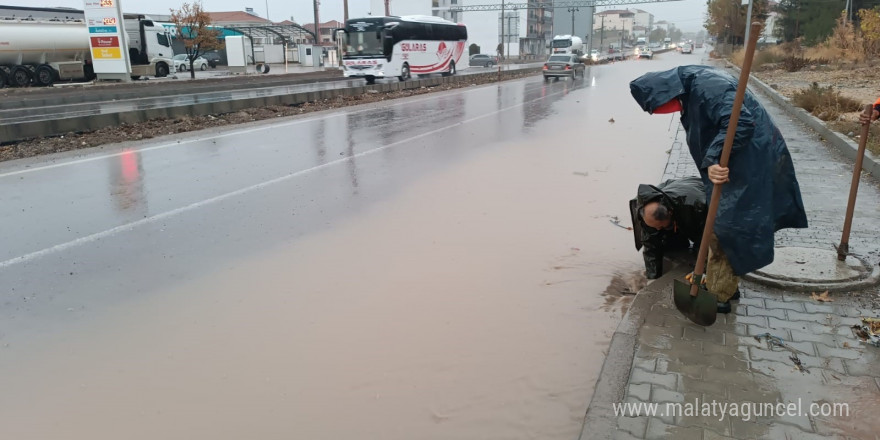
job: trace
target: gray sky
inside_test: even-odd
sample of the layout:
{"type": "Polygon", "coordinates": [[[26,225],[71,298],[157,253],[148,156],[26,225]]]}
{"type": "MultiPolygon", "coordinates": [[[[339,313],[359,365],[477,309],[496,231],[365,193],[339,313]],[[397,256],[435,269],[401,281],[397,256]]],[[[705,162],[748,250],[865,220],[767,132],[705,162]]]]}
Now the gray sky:
{"type": "MultiPolygon", "coordinates": [[[[258,15],[265,17],[267,5],[270,19],[278,22],[293,16],[299,24],[313,22],[312,0],[201,0],[207,11],[226,11],[243,10],[247,7],[253,8],[258,15]]],[[[610,9],[637,8],[645,10],[655,15],[655,19],[671,21],[680,29],[687,31],[699,31],[702,27],[706,6],[705,0],[684,0],[661,3],[653,3],[634,5],[623,5],[599,9],[610,9]]],[[[168,14],[169,8],[179,8],[185,0],[120,0],[125,11],[161,14],[168,14]]],[[[0,0],[0,4],[18,6],[52,7],[59,6],[83,9],[84,0],[0,0]]],[[[342,20],[342,8],[343,0],[321,0],[321,22],[333,19],[342,20]]],[[[369,12],[370,0],[349,0],[349,9],[351,17],[364,16],[369,12]]],[[[489,4],[500,3],[500,0],[484,0],[480,4],[489,4]]],[[[392,8],[395,2],[411,2],[428,0],[392,0],[392,8]]],[[[525,0],[508,0],[512,2],[525,2],[525,0]]]]}

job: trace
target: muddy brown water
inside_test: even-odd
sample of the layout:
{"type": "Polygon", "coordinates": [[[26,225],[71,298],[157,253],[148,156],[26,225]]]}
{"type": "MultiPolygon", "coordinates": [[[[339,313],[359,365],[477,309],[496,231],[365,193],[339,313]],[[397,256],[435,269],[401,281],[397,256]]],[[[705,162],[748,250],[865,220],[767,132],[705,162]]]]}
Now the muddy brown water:
{"type": "Polygon", "coordinates": [[[355,436],[372,439],[567,439],[576,438],[611,336],[634,291],[644,285],[641,257],[633,247],[632,233],[609,222],[614,215],[628,225],[627,203],[639,183],[652,182],[661,174],[666,141],[635,130],[648,124],[662,134],[668,120],[648,119],[620,97],[621,80],[613,79],[616,90],[603,87],[601,76],[587,89],[574,90],[554,107],[555,115],[535,125],[530,135],[476,152],[458,164],[418,180],[395,196],[327,230],[237,263],[232,267],[113,308],[111,312],[72,324],[63,342],[48,336],[32,346],[17,347],[16,360],[1,363],[0,437],[12,439],[242,439],[335,439],[355,436]],[[606,99],[607,109],[585,111],[587,98],[606,99]],[[571,142],[587,131],[590,139],[571,142]]]}

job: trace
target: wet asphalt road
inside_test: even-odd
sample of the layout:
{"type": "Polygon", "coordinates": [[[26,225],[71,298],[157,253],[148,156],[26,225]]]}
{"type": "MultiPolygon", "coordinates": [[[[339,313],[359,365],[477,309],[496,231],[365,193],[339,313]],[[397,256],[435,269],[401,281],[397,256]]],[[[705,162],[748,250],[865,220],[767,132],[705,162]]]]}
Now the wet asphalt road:
{"type": "Polygon", "coordinates": [[[642,260],[632,247],[632,235],[609,222],[615,216],[628,225],[626,202],[639,184],[659,180],[671,139],[670,118],[644,115],[630,98],[627,83],[645,71],[670,68],[692,58],[674,53],[588,69],[585,79],[545,82],[538,77],[311,115],[54,156],[0,164],[0,214],[4,227],[0,249],[0,438],[336,438],[357,434],[364,438],[572,438],[577,434],[609,337],[626,306],[625,290],[638,289],[642,260]]]}
{"type": "MultiPolygon", "coordinates": [[[[174,107],[197,104],[239,100],[260,97],[275,96],[329,90],[333,90],[363,86],[366,81],[362,79],[341,80],[316,83],[275,86],[256,88],[250,87],[238,89],[233,86],[227,87],[217,86],[217,91],[200,91],[196,93],[146,97],[92,101],[61,106],[53,105],[30,106],[25,108],[0,109],[0,125],[9,125],[21,123],[61,119],[82,116],[119,113],[130,111],[174,107]]],[[[477,67],[463,70],[457,74],[464,76],[489,72],[494,70],[477,67]]],[[[516,70],[535,66],[535,64],[503,65],[503,70],[516,70]]],[[[397,82],[397,78],[377,80],[380,82],[397,82]]]]}

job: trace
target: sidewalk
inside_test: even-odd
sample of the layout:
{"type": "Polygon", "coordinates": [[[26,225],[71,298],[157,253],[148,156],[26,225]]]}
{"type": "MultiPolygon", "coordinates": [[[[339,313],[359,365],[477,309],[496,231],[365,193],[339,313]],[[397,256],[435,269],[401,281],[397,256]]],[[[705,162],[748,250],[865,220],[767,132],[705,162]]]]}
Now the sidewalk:
{"type": "MultiPolygon", "coordinates": [[[[671,301],[672,279],[692,270],[685,266],[671,271],[639,293],[624,321],[616,332],[593,399],[588,410],[581,439],[611,438],[630,439],[814,439],[880,439],[880,348],[866,344],[853,335],[851,326],[860,322],[860,317],[880,317],[880,287],[853,293],[832,293],[833,302],[817,302],[807,294],[781,291],[744,280],[741,286],[743,296],[730,315],[720,315],[717,324],[704,328],[690,323],[675,308],[671,301]],[[660,403],[652,417],[653,407],[632,405],[630,414],[615,414],[614,404],[624,402],[633,404],[660,403]],[[764,333],[781,339],[785,347],[769,345],[764,333]],[[834,404],[848,404],[849,415],[821,415],[846,408],[834,404]],[[748,406],[746,402],[774,404],[773,415],[764,407],[748,406]],[[697,408],[697,414],[669,412],[697,408]],[[720,406],[713,405],[737,405],[738,410],[728,407],[723,415],[720,406]],[[794,366],[797,358],[805,369],[794,366]],[[680,403],[681,407],[669,406],[665,403],[680,403]],[[743,409],[751,412],[746,418],[743,409]]],[[[810,223],[809,229],[780,231],[776,236],[776,245],[831,249],[839,241],[853,165],[824,145],[815,133],[791,119],[781,107],[758,95],[786,139],[794,161],[810,223]]],[[[876,178],[862,177],[849,248],[875,266],[880,260],[880,192],[876,178]]],[[[662,180],[695,175],[697,171],[684,143],[684,132],[678,131],[662,180]]]]}

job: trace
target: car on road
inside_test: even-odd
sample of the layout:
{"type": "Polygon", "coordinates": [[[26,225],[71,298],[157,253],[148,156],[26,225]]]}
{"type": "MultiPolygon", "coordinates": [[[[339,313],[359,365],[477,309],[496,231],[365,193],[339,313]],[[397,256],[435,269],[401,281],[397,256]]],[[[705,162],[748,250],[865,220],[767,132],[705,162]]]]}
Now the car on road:
{"type": "Polygon", "coordinates": [[[635,58],[645,58],[652,59],[653,57],[653,50],[646,46],[640,46],[635,49],[634,54],[635,58]]]}
{"type": "Polygon", "coordinates": [[[470,66],[492,67],[498,64],[498,59],[496,56],[492,56],[485,54],[473,54],[469,60],[470,66]]]}
{"type": "Polygon", "coordinates": [[[591,49],[590,53],[588,58],[592,61],[597,63],[600,59],[600,51],[597,49],[591,49]]]}
{"type": "Polygon", "coordinates": [[[581,61],[577,55],[567,54],[551,55],[543,67],[543,75],[545,80],[549,80],[549,78],[569,77],[573,79],[579,74],[583,77],[585,73],[585,64],[581,61]]]}
{"type": "MultiPolygon", "coordinates": [[[[178,72],[183,72],[189,70],[190,66],[189,57],[187,54],[178,54],[172,58],[174,65],[174,70],[178,72]]],[[[193,64],[193,68],[204,71],[208,69],[208,62],[205,58],[201,57],[196,58],[193,64]]]]}
{"type": "Polygon", "coordinates": [[[610,48],[608,51],[608,58],[612,60],[625,60],[626,56],[622,50],[614,48],[610,48]]]}
{"type": "Polygon", "coordinates": [[[691,43],[686,43],[682,48],[681,53],[684,54],[692,54],[693,52],[693,44],[691,43]]]}

